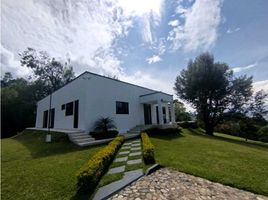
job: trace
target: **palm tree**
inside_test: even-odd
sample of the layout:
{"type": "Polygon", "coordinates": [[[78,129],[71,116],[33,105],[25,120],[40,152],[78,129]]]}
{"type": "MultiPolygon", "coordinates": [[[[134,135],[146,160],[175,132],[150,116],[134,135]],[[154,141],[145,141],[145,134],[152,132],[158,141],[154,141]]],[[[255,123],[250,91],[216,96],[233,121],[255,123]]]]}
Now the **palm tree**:
{"type": "Polygon", "coordinates": [[[108,132],[109,129],[116,129],[116,127],[115,123],[112,118],[108,117],[102,117],[98,119],[95,123],[95,128],[94,126],[95,131],[99,131],[108,132]]]}

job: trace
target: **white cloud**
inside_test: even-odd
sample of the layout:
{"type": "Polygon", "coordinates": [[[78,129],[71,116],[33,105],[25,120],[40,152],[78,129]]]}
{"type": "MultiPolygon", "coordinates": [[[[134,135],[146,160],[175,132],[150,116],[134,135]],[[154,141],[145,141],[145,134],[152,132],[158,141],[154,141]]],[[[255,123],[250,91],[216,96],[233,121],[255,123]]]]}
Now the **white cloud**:
{"type": "MultiPolygon", "coordinates": [[[[257,81],[253,83],[253,90],[255,94],[257,91],[264,90],[265,93],[268,93],[268,80],[264,80],[262,81],[257,81]]],[[[268,99],[266,99],[266,105],[268,105],[268,99]]]]}
{"type": "Polygon", "coordinates": [[[248,65],[249,66],[241,67],[232,68],[233,72],[236,73],[241,72],[241,71],[249,69],[257,66],[258,64],[259,63],[255,63],[248,65]]]}
{"type": "Polygon", "coordinates": [[[139,70],[140,71],[138,71],[132,75],[125,75],[121,77],[119,75],[119,78],[120,80],[135,84],[137,84],[141,86],[150,88],[155,90],[162,91],[167,93],[172,94],[174,93],[173,88],[173,82],[167,81],[168,80],[157,79],[152,76],[153,75],[147,74],[145,73],[139,70]]]}
{"type": "Polygon", "coordinates": [[[240,30],[240,28],[238,27],[234,29],[229,29],[231,28],[227,29],[226,33],[230,34],[236,32],[240,30]]]}
{"type": "Polygon", "coordinates": [[[156,63],[162,61],[161,57],[157,55],[153,55],[153,56],[146,59],[147,60],[149,64],[156,63]]]}
{"type": "Polygon", "coordinates": [[[186,9],[179,5],[179,10],[177,7],[178,12],[184,14],[184,23],[174,28],[170,33],[168,39],[173,42],[173,47],[175,50],[181,48],[187,51],[191,51],[200,48],[205,50],[209,48],[214,45],[217,39],[218,35],[217,34],[219,24],[220,26],[221,17],[221,13],[222,0],[196,0],[192,6],[186,9]]]}
{"type": "Polygon", "coordinates": [[[154,42],[153,29],[154,26],[158,26],[161,20],[163,10],[162,9],[164,4],[164,0],[145,0],[147,1],[141,0],[129,1],[123,0],[119,0],[118,2],[118,6],[122,7],[123,13],[124,15],[128,17],[135,17],[139,22],[141,31],[141,35],[144,42],[148,43],[152,43],[154,42]]]}
{"type": "Polygon", "coordinates": [[[14,54],[6,49],[1,45],[1,53],[0,51],[1,59],[1,75],[2,75],[6,72],[13,72],[13,75],[16,77],[22,77],[27,78],[27,76],[31,74],[31,70],[25,67],[20,66],[20,62],[14,59],[14,54]]]}
{"type": "Polygon", "coordinates": [[[172,26],[173,27],[180,25],[179,24],[179,20],[173,20],[169,22],[168,25],[172,26]]]}

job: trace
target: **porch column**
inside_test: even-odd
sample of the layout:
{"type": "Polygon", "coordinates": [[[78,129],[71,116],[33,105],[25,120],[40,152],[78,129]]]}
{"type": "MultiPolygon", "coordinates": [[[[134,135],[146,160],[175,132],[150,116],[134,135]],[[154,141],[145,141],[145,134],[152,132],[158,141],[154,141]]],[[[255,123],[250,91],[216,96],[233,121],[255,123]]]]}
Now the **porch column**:
{"type": "Polygon", "coordinates": [[[167,123],[170,123],[170,119],[169,110],[169,105],[167,104],[165,104],[166,114],[166,119],[167,123]]]}
{"type": "Polygon", "coordinates": [[[175,116],[174,103],[172,102],[170,102],[171,110],[171,122],[174,123],[175,123],[175,116]]]}
{"type": "Polygon", "coordinates": [[[163,113],[162,104],[161,100],[158,100],[158,106],[159,120],[159,124],[161,125],[165,124],[163,122],[163,113]]]}

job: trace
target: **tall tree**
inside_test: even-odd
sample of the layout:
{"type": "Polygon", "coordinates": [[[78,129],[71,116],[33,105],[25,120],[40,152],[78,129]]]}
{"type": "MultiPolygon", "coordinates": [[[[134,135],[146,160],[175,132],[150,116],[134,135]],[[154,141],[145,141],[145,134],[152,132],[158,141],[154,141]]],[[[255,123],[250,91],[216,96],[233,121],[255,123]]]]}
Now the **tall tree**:
{"type": "Polygon", "coordinates": [[[226,63],[214,62],[214,56],[208,53],[203,53],[197,57],[194,61],[190,60],[186,69],[182,70],[176,79],[174,88],[177,94],[180,98],[189,102],[195,107],[199,116],[205,125],[206,134],[213,135],[214,128],[220,120],[224,112],[228,109],[241,109],[242,106],[246,104],[252,94],[251,90],[252,78],[243,77],[235,78],[234,79],[232,69],[231,71],[226,63]],[[242,97],[234,101],[233,96],[238,94],[242,97]]]}
{"type": "Polygon", "coordinates": [[[70,65],[69,67],[69,62],[66,62],[64,65],[60,62],[55,59],[50,57],[47,52],[43,51],[36,51],[36,50],[32,48],[28,48],[24,52],[20,54],[21,58],[21,62],[22,66],[25,66],[32,69],[34,75],[37,80],[39,85],[43,84],[43,92],[45,96],[52,92],[56,90],[73,79],[74,75],[73,69],[70,65]]]}
{"type": "Polygon", "coordinates": [[[265,118],[264,118],[268,113],[268,107],[265,102],[268,97],[268,93],[265,93],[264,90],[257,91],[253,98],[253,100],[250,105],[250,110],[253,115],[254,118],[261,121],[265,121],[265,118]]]}

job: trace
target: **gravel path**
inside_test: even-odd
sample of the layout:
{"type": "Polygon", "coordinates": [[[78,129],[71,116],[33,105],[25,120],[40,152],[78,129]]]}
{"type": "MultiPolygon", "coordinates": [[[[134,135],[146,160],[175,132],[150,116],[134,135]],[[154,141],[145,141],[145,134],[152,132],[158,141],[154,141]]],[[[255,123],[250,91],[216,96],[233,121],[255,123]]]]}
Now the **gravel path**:
{"type": "Polygon", "coordinates": [[[171,199],[190,200],[205,200],[209,199],[226,200],[268,200],[268,198],[264,196],[258,195],[245,191],[234,188],[217,183],[212,182],[205,179],[189,175],[167,168],[163,168],[148,176],[145,176],[140,179],[124,189],[109,199],[113,200],[122,199],[133,200],[141,200],[146,199],[151,200],[159,200],[163,199],[167,200],[171,199]]]}

